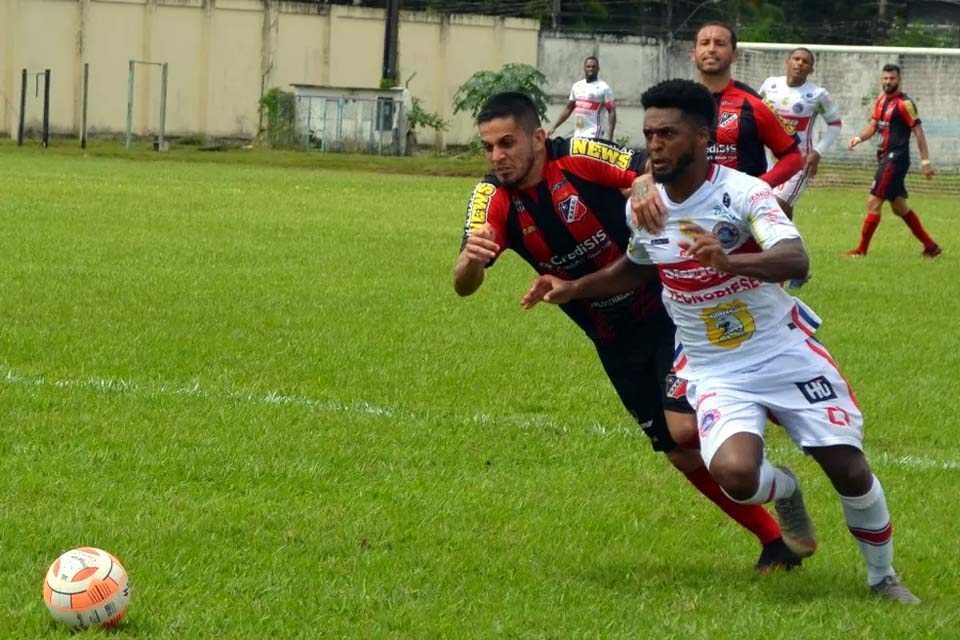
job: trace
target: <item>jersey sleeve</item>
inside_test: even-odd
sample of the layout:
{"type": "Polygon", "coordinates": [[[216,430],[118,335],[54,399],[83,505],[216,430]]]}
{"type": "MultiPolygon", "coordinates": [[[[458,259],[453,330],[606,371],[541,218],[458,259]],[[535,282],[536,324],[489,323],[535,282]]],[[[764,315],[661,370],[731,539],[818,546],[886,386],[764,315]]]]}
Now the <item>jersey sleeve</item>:
{"type": "Polygon", "coordinates": [[[576,99],[576,84],[575,84],[571,86],[571,88],[569,96],[569,101],[575,101],[576,99]]]}
{"type": "Polygon", "coordinates": [[[572,138],[557,147],[555,157],[561,169],[569,171],[582,178],[599,186],[624,189],[629,188],[636,177],[644,172],[644,166],[646,162],[646,152],[619,147],[615,144],[596,139],[586,138],[572,138]]]}
{"type": "Polygon", "coordinates": [[[752,101],[757,125],[758,138],[776,157],[780,158],[798,144],[797,137],[787,132],[783,121],[763,99],[756,99],[752,101]]]}
{"type": "Polygon", "coordinates": [[[768,95],[770,88],[770,86],[774,78],[772,76],[765,79],[758,92],[761,98],[762,98],[766,101],[768,99],[768,95]]]}
{"type": "Polygon", "coordinates": [[[915,103],[911,98],[904,98],[899,101],[898,107],[901,115],[907,126],[911,128],[921,123],[915,103]]]}
{"type": "Polygon", "coordinates": [[[796,238],[801,238],[796,227],[783,211],[771,188],[766,184],[759,182],[746,192],[744,209],[747,213],[747,222],[751,233],[763,250],[768,250],[782,240],[796,238]]]}
{"type": "Polygon", "coordinates": [[[882,121],[882,105],[883,101],[882,98],[878,98],[875,102],[870,116],[871,120],[878,122],[882,121]]]}
{"type": "Polygon", "coordinates": [[[613,91],[609,84],[606,83],[604,93],[604,105],[607,110],[613,110],[615,107],[615,100],[613,91]]]}
{"type": "Polygon", "coordinates": [[[468,201],[460,251],[464,249],[467,239],[473,232],[486,224],[490,226],[494,233],[494,240],[499,246],[498,257],[508,246],[508,235],[506,231],[506,222],[510,206],[510,200],[504,188],[486,180],[476,185],[468,201]]]}
{"type": "Polygon", "coordinates": [[[636,264],[645,265],[650,265],[654,264],[643,244],[643,237],[646,232],[636,227],[633,219],[631,207],[628,201],[625,207],[625,215],[630,234],[626,252],[627,259],[636,264]]]}
{"type": "Polygon", "coordinates": [[[817,104],[817,111],[824,119],[828,126],[832,126],[841,124],[841,117],[835,102],[830,93],[824,88],[819,97],[817,104]]]}

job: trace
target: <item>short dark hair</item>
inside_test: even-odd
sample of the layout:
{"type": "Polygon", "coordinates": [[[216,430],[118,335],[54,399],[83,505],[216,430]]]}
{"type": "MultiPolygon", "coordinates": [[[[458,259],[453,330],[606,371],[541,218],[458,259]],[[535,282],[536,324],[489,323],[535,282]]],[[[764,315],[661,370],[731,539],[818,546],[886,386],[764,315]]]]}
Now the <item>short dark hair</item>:
{"type": "Polygon", "coordinates": [[[478,125],[483,124],[497,118],[514,118],[517,124],[527,131],[532,132],[541,125],[540,119],[534,101],[527,95],[520,92],[503,92],[491,96],[484,104],[476,119],[478,125]]]}
{"type": "Polygon", "coordinates": [[[895,64],[887,64],[882,67],[882,72],[896,72],[898,75],[902,75],[900,66],[895,64]]]}
{"type": "Polygon", "coordinates": [[[641,103],[644,110],[651,108],[676,108],[680,110],[688,121],[696,127],[703,127],[712,128],[716,117],[716,108],[714,100],[709,90],[700,84],[689,80],[681,79],[671,79],[659,83],[646,90],[641,96],[641,103]]]}
{"type": "MultiPolygon", "coordinates": [[[[732,50],[737,50],[737,37],[735,29],[728,23],[720,20],[712,20],[714,21],[709,21],[701,25],[697,30],[695,38],[698,38],[700,32],[705,28],[713,26],[720,27],[726,30],[730,33],[732,50]]],[[[696,46],[696,39],[694,43],[696,46]]]]}
{"type": "Polygon", "coordinates": [[[597,56],[595,55],[590,55],[584,59],[584,63],[585,65],[587,61],[594,60],[599,66],[599,60],[597,56]]]}
{"type": "Polygon", "coordinates": [[[815,56],[813,52],[809,48],[801,46],[795,48],[790,52],[789,57],[792,57],[797,51],[801,51],[806,52],[810,56],[812,64],[815,64],[815,56]]]}

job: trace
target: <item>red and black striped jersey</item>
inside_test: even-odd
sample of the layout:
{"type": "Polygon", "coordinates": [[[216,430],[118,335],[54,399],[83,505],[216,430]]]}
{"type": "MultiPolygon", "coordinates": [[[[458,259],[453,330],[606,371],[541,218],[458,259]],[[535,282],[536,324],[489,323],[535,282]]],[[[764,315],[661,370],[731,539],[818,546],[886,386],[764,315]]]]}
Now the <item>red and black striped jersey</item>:
{"type": "Polygon", "coordinates": [[[874,104],[871,116],[872,120],[876,121],[880,138],[878,150],[878,160],[889,153],[909,158],[909,141],[912,128],[921,123],[914,101],[902,92],[892,96],[884,94],[878,97],[874,104]]]}
{"type": "MultiPolygon", "coordinates": [[[[491,173],[475,187],[468,203],[461,251],[472,231],[486,224],[492,228],[501,252],[511,248],[538,272],[572,280],[602,269],[624,256],[630,235],[624,212],[626,199],[619,189],[629,188],[643,169],[647,156],[602,140],[580,138],[548,140],[542,179],[535,187],[523,190],[504,187],[491,173]]],[[[663,311],[659,282],[654,279],[649,286],[606,298],[573,301],[560,307],[592,339],[602,344],[610,343],[620,336],[637,330],[637,324],[663,311]]]]}
{"type": "Polygon", "coordinates": [[[708,150],[709,159],[718,164],[739,170],[753,176],[758,177],[767,172],[767,161],[764,147],[768,148],[779,160],[798,147],[798,139],[787,131],[782,120],[752,88],[740,82],[732,80],[722,92],[713,94],[717,107],[717,121],[708,150]]]}

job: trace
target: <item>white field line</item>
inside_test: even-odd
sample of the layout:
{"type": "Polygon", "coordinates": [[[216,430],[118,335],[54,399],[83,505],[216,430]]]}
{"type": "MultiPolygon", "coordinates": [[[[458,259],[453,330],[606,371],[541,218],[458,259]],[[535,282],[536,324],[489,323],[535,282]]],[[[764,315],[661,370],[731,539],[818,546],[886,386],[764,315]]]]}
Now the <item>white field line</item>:
{"type": "MultiPolygon", "coordinates": [[[[291,396],[275,391],[265,393],[236,390],[221,392],[207,392],[197,383],[185,385],[147,385],[127,380],[103,378],[69,379],[49,379],[42,376],[30,376],[19,374],[8,367],[0,365],[0,385],[64,389],[84,389],[96,392],[148,396],[189,397],[207,399],[227,399],[238,402],[259,405],[293,406],[328,413],[370,415],[391,418],[401,416],[401,411],[364,402],[346,404],[335,401],[320,401],[301,396],[291,396]]],[[[467,423],[481,426],[507,423],[522,429],[553,429],[565,433],[585,430],[601,437],[640,437],[642,434],[638,427],[620,425],[611,427],[595,422],[581,426],[559,423],[546,416],[530,415],[493,416],[489,414],[477,413],[464,418],[467,423]]],[[[895,466],[923,470],[929,469],[953,471],[960,470],[960,461],[937,460],[915,455],[869,454],[870,462],[881,466],[895,466]]],[[[770,452],[774,458],[797,456],[800,452],[793,447],[771,447],[770,452]]]]}

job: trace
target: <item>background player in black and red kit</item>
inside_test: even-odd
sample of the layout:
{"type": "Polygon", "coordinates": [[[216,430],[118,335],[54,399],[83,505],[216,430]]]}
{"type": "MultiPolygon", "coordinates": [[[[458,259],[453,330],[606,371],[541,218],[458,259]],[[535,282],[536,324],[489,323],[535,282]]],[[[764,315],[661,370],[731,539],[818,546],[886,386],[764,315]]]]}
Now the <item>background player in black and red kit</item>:
{"type": "MultiPolygon", "coordinates": [[[[477,185],[469,201],[461,251],[454,268],[454,288],[461,297],[473,294],[483,283],[486,269],[508,247],[520,255],[539,273],[571,280],[592,273],[623,257],[630,234],[623,215],[625,199],[620,190],[629,187],[642,171],[644,157],[606,142],[579,138],[548,140],[531,99],[520,93],[503,93],[491,98],[477,117],[481,138],[494,172],[477,185]]],[[[666,387],[674,355],[674,327],[661,303],[659,286],[639,288],[620,295],[562,305],[562,309],[593,341],[605,370],[622,401],[651,440],[654,450],[662,451],[690,482],[736,521],[756,535],[763,546],[757,570],[798,566],[801,560],[785,547],[776,521],[765,509],[736,503],[725,496],[704,466],[699,453],[695,415],[685,401],[668,398],[666,387]]]]}
{"type": "Polygon", "coordinates": [[[889,199],[893,212],[903,219],[914,235],[924,246],[922,256],[933,258],[941,254],[942,250],[926,232],[918,217],[907,202],[908,193],[904,181],[910,166],[909,144],[911,132],[915,132],[920,155],[923,174],[929,180],[936,173],[929,159],[927,143],[914,101],[900,91],[900,66],[889,64],[882,68],[881,83],[884,93],[875,101],[868,125],[848,143],[850,150],[879,131],[881,138],[877,153],[878,167],[867,203],[867,214],[864,221],[858,246],[845,254],[851,257],[866,256],[873,235],[880,222],[883,202],[889,199]]]}
{"type": "Polygon", "coordinates": [[[735,169],[759,178],[775,188],[803,169],[803,160],[796,137],[788,133],[779,117],[752,88],[732,78],[731,66],[738,56],[736,34],[732,27],[720,22],[708,22],[698,30],[691,57],[698,70],[698,82],[712,92],[717,106],[717,120],[708,149],[708,157],[712,162],[735,169]],[[778,160],[769,171],[764,147],[768,148],[778,160]]]}

